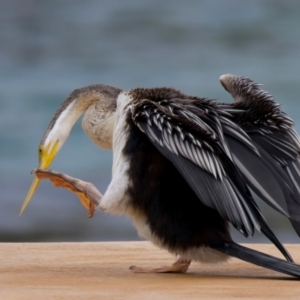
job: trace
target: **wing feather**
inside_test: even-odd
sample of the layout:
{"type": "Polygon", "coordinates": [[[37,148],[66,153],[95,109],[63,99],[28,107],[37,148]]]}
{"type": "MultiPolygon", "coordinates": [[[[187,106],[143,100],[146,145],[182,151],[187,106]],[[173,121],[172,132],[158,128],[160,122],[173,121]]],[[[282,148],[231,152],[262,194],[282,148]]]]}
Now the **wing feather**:
{"type": "MultiPolygon", "coordinates": [[[[226,154],[223,146],[215,130],[203,120],[210,117],[208,116],[202,119],[190,111],[181,109],[176,116],[176,109],[172,109],[173,115],[170,115],[170,110],[163,107],[156,103],[151,104],[148,100],[147,105],[143,104],[139,104],[134,111],[133,120],[144,133],[148,136],[150,140],[158,149],[161,153],[171,160],[178,170],[196,193],[201,201],[206,205],[217,210],[222,216],[230,221],[239,231],[243,232],[246,236],[254,234],[254,228],[260,229],[259,225],[260,223],[259,214],[256,207],[252,203],[253,200],[244,182],[245,181],[230,178],[240,176],[238,171],[231,160],[226,154]],[[221,162],[224,159],[230,167],[226,172],[221,162]],[[159,117],[153,117],[157,122],[147,122],[147,119],[152,117],[152,115],[159,115],[159,117]],[[145,110],[145,106],[148,113],[144,114],[139,112],[145,110]],[[192,130],[195,125],[201,130],[192,130]],[[201,143],[196,143],[197,139],[201,143]],[[192,127],[188,125],[192,123],[192,127]]],[[[218,130],[219,134],[222,130],[218,130]]]]}
{"type": "MultiPolygon", "coordinates": [[[[144,100],[135,104],[131,111],[133,121],[163,155],[171,161],[202,203],[218,211],[222,217],[228,220],[245,236],[252,236],[255,230],[262,231],[276,246],[288,260],[292,261],[291,257],[276,237],[261,214],[240,172],[236,167],[233,161],[224,137],[220,122],[217,118],[216,113],[207,107],[201,109],[196,101],[192,106],[199,115],[193,113],[193,109],[188,109],[183,105],[167,101],[155,102],[144,100]],[[148,118],[152,118],[157,122],[148,122],[148,118]],[[172,105],[172,109],[168,109],[168,105],[172,105]],[[147,113],[142,112],[147,109],[147,113]]],[[[257,150],[250,141],[248,136],[241,131],[237,131],[240,140],[246,140],[246,146],[257,155],[257,150]]],[[[234,123],[227,122],[228,126],[235,127],[234,123]]]]}
{"type": "MultiPolygon", "coordinates": [[[[300,154],[300,138],[293,127],[293,122],[285,113],[280,110],[280,105],[275,103],[271,95],[260,89],[259,85],[249,79],[244,77],[227,74],[221,76],[220,80],[225,89],[231,94],[236,103],[220,105],[220,109],[226,112],[227,116],[222,119],[229,119],[240,127],[248,136],[252,142],[259,151],[260,155],[251,157],[250,164],[245,157],[238,154],[242,146],[236,147],[236,143],[230,147],[236,159],[238,159],[239,167],[250,187],[265,201],[282,213],[289,214],[290,219],[298,235],[300,236],[300,164],[299,160],[300,154]]],[[[236,134],[235,130],[228,129],[226,122],[224,132],[248,147],[247,143],[236,134]]]]}

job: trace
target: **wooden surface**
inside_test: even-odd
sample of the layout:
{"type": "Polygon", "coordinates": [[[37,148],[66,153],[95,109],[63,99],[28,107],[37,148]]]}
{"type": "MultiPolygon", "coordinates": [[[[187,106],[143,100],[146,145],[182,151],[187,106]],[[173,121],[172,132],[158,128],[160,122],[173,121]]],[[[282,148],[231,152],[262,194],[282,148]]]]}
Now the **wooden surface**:
{"type": "MultiPolygon", "coordinates": [[[[116,243],[0,243],[0,299],[127,299],[149,299],[153,300],[164,299],[300,299],[300,281],[273,271],[258,267],[236,259],[232,259],[227,263],[216,265],[193,263],[187,274],[134,274],[128,268],[132,265],[147,267],[156,267],[173,263],[175,258],[166,252],[158,249],[146,242],[119,242],[116,243]]],[[[251,245],[252,248],[275,255],[280,256],[275,248],[270,245],[251,245]]],[[[300,262],[300,246],[294,245],[285,245],[297,261],[300,262]]]]}

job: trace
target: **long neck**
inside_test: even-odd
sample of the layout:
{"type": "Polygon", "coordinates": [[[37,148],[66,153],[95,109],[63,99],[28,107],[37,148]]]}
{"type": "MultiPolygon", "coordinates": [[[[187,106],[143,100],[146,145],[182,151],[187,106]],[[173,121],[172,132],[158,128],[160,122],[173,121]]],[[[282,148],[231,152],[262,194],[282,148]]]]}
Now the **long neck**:
{"type": "Polygon", "coordinates": [[[97,144],[105,148],[111,148],[111,144],[114,121],[114,113],[116,106],[116,98],[121,91],[120,89],[104,85],[94,85],[73,91],[67,99],[62,104],[55,114],[46,131],[42,139],[41,144],[47,145],[47,144],[55,142],[59,139],[59,147],[60,149],[69,135],[75,123],[82,114],[82,113],[86,112],[83,121],[83,127],[88,136],[97,144]],[[98,135],[100,135],[100,139],[102,143],[99,139],[98,135]]]}
{"type": "Polygon", "coordinates": [[[41,144],[45,144],[52,143],[59,140],[59,148],[61,148],[65,141],[68,137],[74,125],[83,112],[87,109],[89,103],[85,103],[86,105],[79,104],[80,99],[76,99],[64,107],[63,111],[57,111],[42,139],[41,144]],[[54,117],[55,121],[53,121],[54,117]]]}

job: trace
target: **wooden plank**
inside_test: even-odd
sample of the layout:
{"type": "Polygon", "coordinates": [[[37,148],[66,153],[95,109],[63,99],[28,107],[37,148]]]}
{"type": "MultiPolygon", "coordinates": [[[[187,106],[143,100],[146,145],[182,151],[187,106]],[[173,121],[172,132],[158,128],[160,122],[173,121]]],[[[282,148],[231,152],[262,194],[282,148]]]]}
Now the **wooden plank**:
{"type": "MultiPolygon", "coordinates": [[[[153,300],[164,299],[267,299],[300,299],[300,281],[288,276],[243,262],[233,258],[227,263],[217,265],[193,263],[187,274],[134,274],[128,268],[132,265],[147,267],[157,267],[173,263],[175,259],[165,251],[156,248],[147,242],[117,242],[96,243],[0,243],[0,299],[143,299],[149,299],[153,300]]],[[[247,245],[250,247],[270,254],[280,256],[273,245],[247,245]]],[[[300,245],[286,245],[287,248],[298,262],[300,262],[300,245]]]]}

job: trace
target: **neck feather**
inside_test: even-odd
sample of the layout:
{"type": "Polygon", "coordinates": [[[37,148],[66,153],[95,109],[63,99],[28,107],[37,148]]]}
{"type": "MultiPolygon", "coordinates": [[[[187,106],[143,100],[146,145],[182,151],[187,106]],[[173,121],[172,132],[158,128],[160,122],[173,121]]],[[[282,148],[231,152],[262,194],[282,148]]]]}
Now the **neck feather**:
{"type": "Polygon", "coordinates": [[[83,126],[85,131],[97,145],[109,147],[109,142],[105,145],[101,145],[95,139],[97,138],[96,133],[101,133],[101,125],[106,124],[113,124],[114,119],[113,115],[116,107],[116,98],[121,91],[120,89],[104,85],[94,85],[73,91],[67,99],[62,104],[55,114],[46,131],[42,139],[41,144],[46,145],[54,143],[59,140],[58,150],[60,149],[70,133],[75,123],[81,115],[82,113],[86,112],[83,122],[83,126]],[[90,124],[90,126],[85,126],[85,124],[90,124]]]}

